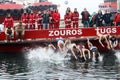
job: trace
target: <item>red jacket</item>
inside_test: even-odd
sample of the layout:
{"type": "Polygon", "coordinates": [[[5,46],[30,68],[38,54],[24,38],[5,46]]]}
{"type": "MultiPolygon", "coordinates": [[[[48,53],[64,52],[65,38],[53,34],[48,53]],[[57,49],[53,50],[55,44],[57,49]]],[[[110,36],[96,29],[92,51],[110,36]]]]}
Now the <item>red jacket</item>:
{"type": "Polygon", "coordinates": [[[71,24],[71,20],[72,20],[70,15],[69,14],[65,14],[64,16],[64,20],[66,25],[70,25],[71,24]]]}
{"type": "Polygon", "coordinates": [[[60,13],[59,12],[55,12],[54,15],[54,20],[55,22],[59,22],[60,20],[60,13]]]}
{"type": "Polygon", "coordinates": [[[38,24],[40,24],[42,20],[42,15],[41,14],[37,14],[36,16],[36,20],[38,24]]]}
{"type": "Polygon", "coordinates": [[[72,21],[78,21],[79,19],[79,13],[78,12],[74,12],[72,15],[72,21]]]}
{"type": "Polygon", "coordinates": [[[120,13],[116,13],[114,18],[114,22],[120,22],[120,13]]]}
{"type": "Polygon", "coordinates": [[[35,18],[36,18],[34,13],[30,13],[32,14],[29,14],[29,23],[31,24],[35,24],[35,18]]]}
{"type": "Polygon", "coordinates": [[[6,17],[4,20],[4,25],[5,29],[7,27],[13,27],[14,22],[12,17],[6,17]]]}
{"type": "Polygon", "coordinates": [[[27,13],[23,13],[21,17],[21,21],[26,24],[27,22],[28,24],[28,14],[27,13]]]}
{"type": "Polygon", "coordinates": [[[50,11],[50,19],[52,23],[53,23],[55,19],[54,20],[55,16],[54,18],[55,12],[54,11],[50,11]]]}

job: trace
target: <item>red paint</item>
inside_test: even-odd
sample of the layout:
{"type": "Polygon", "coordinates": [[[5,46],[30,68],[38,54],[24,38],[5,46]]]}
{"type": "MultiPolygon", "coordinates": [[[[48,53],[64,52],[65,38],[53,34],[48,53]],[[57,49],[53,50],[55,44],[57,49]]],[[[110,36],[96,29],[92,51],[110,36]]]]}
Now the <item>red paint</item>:
{"type": "MultiPolygon", "coordinates": [[[[117,27],[113,26],[115,27],[106,27],[92,28],[74,28],[76,29],[71,28],[63,29],[59,29],[45,30],[30,30],[25,32],[25,37],[24,35],[25,39],[30,39],[45,38],[53,38],[64,37],[62,38],[69,37],[73,37],[88,36],[96,36],[97,31],[99,31],[101,33],[102,31],[102,34],[107,34],[116,35],[120,35],[120,27],[119,26],[117,27]]],[[[5,38],[5,34],[6,33],[2,32],[0,34],[0,40],[4,40],[5,38]]]]}

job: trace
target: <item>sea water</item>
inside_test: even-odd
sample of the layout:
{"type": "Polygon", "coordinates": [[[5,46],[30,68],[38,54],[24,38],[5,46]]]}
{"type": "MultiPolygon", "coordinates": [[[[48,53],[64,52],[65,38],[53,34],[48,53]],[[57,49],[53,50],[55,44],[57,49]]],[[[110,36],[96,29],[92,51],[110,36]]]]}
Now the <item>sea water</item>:
{"type": "Polygon", "coordinates": [[[115,51],[115,54],[113,54],[105,53],[108,55],[101,55],[100,60],[98,63],[92,62],[88,63],[84,63],[76,62],[71,63],[69,57],[65,57],[65,55],[60,53],[56,53],[50,49],[43,48],[39,47],[39,48],[29,50],[28,52],[18,53],[1,53],[0,56],[0,80],[89,80],[116,80],[120,78],[120,53],[119,51],[115,51]]]}

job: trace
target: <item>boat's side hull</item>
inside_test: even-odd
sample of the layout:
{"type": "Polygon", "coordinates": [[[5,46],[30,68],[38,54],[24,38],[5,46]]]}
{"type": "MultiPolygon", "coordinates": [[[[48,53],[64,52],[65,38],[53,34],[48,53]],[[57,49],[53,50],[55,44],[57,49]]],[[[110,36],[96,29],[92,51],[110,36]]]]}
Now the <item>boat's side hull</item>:
{"type": "MultiPolygon", "coordinates": [[[[57,40],[51,40],[53,41],[49,40],[33,40],[35,41],[31,40],[33,41],[18,42],[7,42],[9,43],[0,42],[0,51],[8,51],[6,52],[13,51],[19,51],[31,49],[41,47],[45,47],[49,44],[51,43],[56,47],[57,42],[55,41],[57,40]]],[[[72,39],[72,43],[76,43],[78,45],[85,45],[86,47],[87,48],[88,48],[87,43],[87,42],[86,38],[82,39],[78,38],[79,39],[72,39]]],[[[90,41],[94,44],[93,45],[97,46],[100,51],[103,50],[108,50],[106,43],[104,43],[105,47],[102,47],[98,41],[98,40],[91,39],[90,41]]],[[[119,50],[120,50],[120,42],[119,45],[114,49],[119,50]]]]}

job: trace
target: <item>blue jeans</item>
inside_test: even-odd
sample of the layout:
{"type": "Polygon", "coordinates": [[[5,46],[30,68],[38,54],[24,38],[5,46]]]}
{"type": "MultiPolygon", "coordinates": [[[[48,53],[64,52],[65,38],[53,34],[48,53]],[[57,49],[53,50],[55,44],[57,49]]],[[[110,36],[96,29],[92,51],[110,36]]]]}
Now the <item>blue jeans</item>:
{"type": "Polygon", "coordinates": [[[116,26],[120,26],[120,22],[118,22],[117,21],[116,26]]]}
{"type": "Polygon", "coordinates": [[[49,29],[49,23],[43,23],[43,29],[49,29]]]}
{"type": "Polygon", "coordinates": [[[89,22],[88,21],[84,21],[83,23],[84,27],[89,27],[89,22]]]}

